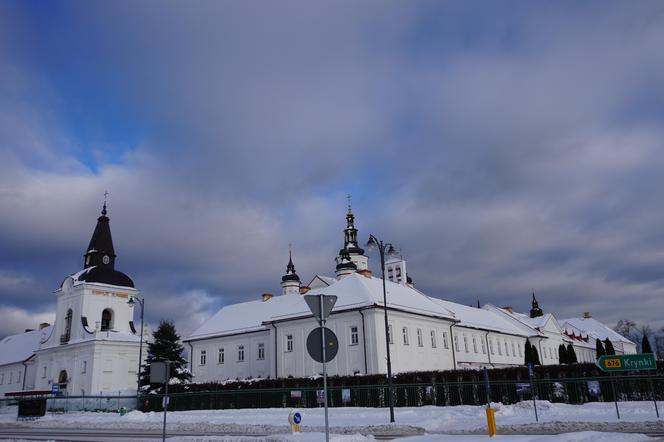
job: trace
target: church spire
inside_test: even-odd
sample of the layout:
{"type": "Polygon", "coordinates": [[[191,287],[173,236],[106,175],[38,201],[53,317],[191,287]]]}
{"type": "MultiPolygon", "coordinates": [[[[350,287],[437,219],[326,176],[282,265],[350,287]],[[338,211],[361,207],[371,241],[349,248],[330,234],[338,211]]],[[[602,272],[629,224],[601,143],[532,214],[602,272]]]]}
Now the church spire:
{"type": "Polygon", "coordinates": [[[532,307],[530,311],[530,317],[533,318],[543,316],[543,312],[541,308],[539,307],[538,302],[536,299],[534,291],[533,290],[532,299],[532,307]]]}
{"type": "Polygon", "coordinates": [[[111,234],[107,209],[106,198],[105,198],[100,216],[98,217],[96,226],[93,233],[86,252],[84,256],[84,268],[95,266],[106,267],[113,270],[116,256],[114,250],[112,238],[111,234]]]}
{"type": "Polygon", "coordinates": [[[292,250],[289,244],[289,261],[286,270],[286,274],[282,278],[281,286],[282,286],[282,295],[293,294],[299,294],[300,283],[300,279],[296,272],[295,267],[292,260],[292,250]]]}

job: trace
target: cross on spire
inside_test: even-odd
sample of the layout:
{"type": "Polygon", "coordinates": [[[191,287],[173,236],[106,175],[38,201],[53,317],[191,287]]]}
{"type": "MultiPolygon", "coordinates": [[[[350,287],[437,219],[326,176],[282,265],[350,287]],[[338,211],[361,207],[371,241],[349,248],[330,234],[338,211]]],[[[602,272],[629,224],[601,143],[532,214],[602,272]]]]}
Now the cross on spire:
{"type": "Polygon", "coordinates": [[[106,216],[107,215],[107,211],[106,207],[107,203],[107,197],[109,193],[110,192],[106,191],[104,193],[104,200],[102,212],[101,211],[102,216],[106,216]]]}
{"type": "Polygon", "coordinates": [[[351,194],[347,194],[346,199],[347,197],[348,203],[348,208],[350,211],[351,207],[351,202],[352,196],[351,194]]]}

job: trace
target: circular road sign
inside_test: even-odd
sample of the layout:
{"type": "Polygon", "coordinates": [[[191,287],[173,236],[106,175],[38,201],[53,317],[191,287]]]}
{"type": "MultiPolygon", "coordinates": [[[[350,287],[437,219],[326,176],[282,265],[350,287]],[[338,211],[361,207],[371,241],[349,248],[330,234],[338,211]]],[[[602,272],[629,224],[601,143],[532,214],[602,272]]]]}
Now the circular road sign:
{"type": "Polygon", "coordinates": [[[322,328],[318,327],[311,331],[307,338],[307,348],[308,352],[313,359],[318,362],[330,362],[332,360],[336,357],[338,350],[338,339],[333,331],[326,327],[325,328],[326,361],[323,361],[321,336],[322,334],[322,328]]]}
{"type": "Polygon", "coordinates": [[[298,410],[293,410],[289,413],[288,420],[291,425],[298,425],[301,423],[302,419],[301,412],[298,410]]]}

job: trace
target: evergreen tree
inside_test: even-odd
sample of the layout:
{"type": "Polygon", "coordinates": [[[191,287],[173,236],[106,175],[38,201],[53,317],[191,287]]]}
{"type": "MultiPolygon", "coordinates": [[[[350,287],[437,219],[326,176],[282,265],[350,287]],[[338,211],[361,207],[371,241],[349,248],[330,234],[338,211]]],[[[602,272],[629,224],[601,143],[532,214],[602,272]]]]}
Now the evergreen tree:
{"type": "Polygon", "coordinates": [[[532,363],[532,357],[531,346],[528,339],[525,342],[524,353],[525,357],[524,358],[524,365],[529,365],[527,364],[532,363]]]}
{"type": "Polygon", "coordinates": [[[644,333],[642,340],[642,353],[653,353],[651,347],[650,342],[647,335],[645,334],[644,333]]]}
{"type": "Polygon", "coordinates": [[[160,360],[166,360],[171,361],[170,366],[170,384],[177,383],[188,383],[192,377],[190,371],[182,367],[186,362],[182,356],[183,346],[180,342],[180,337],[177,333],[172,321],[162,320],[153,335],[153,342],[149,343],[147,353],[146,364],[143,368],[140,378],[141,390],[152,390],[163,386],[160,384],[151,384],[149,380],[150,376],[150,365],[153,361],[160,360]]]}
{"type": "Polygon", "coordinates": [[[565,344],[560,344],[559,347],[558,352],[559,360],[559,364],[565,364],[569,363],[567,356],[567,351],[564,345],[565,344]]]}
{"type": "Polygon", "coordinates": [[[607,337],[604,341],[604,344],[606,355],[615,355],[616,353],[611,341],[607,337]]]}
{"type": "Polygon", "coordinates": [[[567,345],[566,354],[566,358],[569,364],[577,363],[578,361],[577,357],[572,344],[571,343],[567,345]]]}
{"type": "Polygon", "coordinates": [[[596,357],[597,361],[602,355],[603,357],[606,353],[601,341],[597,338],[596,341],[596,357]]]}
{"type": "Polygon", "coordinates": [[[532,344],[531,349],[532,353],[533,365],[541,365],[541,364],[538,351],[536,347],[533,345],[532,344]]]}

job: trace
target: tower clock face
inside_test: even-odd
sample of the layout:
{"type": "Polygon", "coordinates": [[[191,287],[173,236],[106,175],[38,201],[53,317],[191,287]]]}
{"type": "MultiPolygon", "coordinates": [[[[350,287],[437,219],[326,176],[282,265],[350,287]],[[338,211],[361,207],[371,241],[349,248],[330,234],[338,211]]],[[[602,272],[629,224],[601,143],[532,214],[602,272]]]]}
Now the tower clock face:
{"type": "Polygon", "coordinates": [[[103,264],[107,265],[108,263],[109,265],[110,259],[108,255],[104,255],[102,259],[103,264]]]}

